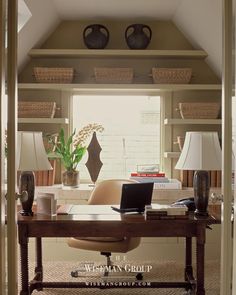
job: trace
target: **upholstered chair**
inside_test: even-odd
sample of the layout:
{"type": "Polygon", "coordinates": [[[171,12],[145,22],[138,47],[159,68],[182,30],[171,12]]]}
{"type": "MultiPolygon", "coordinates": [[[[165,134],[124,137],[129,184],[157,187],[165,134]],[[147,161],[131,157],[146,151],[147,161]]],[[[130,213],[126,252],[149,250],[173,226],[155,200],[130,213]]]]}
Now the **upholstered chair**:
{"type": "MultiPolygon", "coordinates": [[[[134,249],[140,245],[141,238],[136,237],[132,238],[122,237],[118,238],[110,237],[89,237],[83,238],[77,237],[73,237],[68,240],[68,244],[70,247],[87,250],[97,251],[106,256],[107,260],[107,269],[112,265],[111,258],[110,260],[111,253],[126,253],[134,249]]],[[[113,205],[120,204],[121,195],[122,189],[122,185],[126,183],[131,183],[136,182],[132,180],[118,179],[112,179],[110,180],[105,180],[97,184],[94,189],[88,201],[88,204],[93,205],[113,205]]],[[[79,276],[78,272],[74,271],[76,272],[72,272],[72,276],[79,276]]],[[[106,271],[104,275],[109,275],[106,271]]]]}

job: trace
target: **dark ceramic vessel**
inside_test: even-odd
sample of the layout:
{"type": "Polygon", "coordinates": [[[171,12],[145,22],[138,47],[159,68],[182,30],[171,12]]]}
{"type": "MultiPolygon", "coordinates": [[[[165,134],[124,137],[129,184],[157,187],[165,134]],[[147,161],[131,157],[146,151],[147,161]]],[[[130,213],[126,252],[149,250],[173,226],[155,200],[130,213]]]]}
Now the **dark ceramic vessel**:
{"type": "Polygon", "coordinates": [[[149,44],[151,40],[152,36],[152,32],[150,27],[146,25],[142,24],[132,24],[126,28],[125,35],[126,42],[129,48],[132,49],[146,49],[149,44]]]}
{"type": "Polygon", "coordinates": [[[99,24],[93,24],[86,27],[83,32],[83,39],[85,44],[87,48],[92,49],[103,49],[107,46],[109,39],[109,33],[108,29],[104,26],[99,24]]]}

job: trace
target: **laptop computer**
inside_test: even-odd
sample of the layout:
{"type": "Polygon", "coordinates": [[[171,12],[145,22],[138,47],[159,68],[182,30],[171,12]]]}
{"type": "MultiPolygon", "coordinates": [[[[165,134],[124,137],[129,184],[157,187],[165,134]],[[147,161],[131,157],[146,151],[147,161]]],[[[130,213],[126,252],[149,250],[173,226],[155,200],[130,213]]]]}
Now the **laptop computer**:
{"type": "Polygon", "coordinates": [[[153,189],[153,183],[151,182],[149,183],[135,183],[123,184],[122,188],[122,192],[120,205],[119,207],[111,206],[112,209],[116,211],[121,213],[132,212],[144,212],[145,209],[145,205],[149,205],[151,204],[153,189]]]}

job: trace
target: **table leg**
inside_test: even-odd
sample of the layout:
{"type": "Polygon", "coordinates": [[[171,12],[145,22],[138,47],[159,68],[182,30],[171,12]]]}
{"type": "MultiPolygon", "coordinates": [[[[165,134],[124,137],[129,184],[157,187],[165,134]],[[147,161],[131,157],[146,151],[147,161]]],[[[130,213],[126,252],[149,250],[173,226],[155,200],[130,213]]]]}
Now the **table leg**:
{"type": "MultiPolygon", "coordinates": [[[[41,282],[43,281],[43,272],[42,255],[42,238],[39,237],[35,239],[36,245],[35,243],[36,249],[35,248],[36,258],[36,263],[35,272],[35,276],[34,280],[41,282]]],[[[40,287],[36,289],[39,291],[40,291],[44,288],[40,287]]]]}
{"type": "Polygon", "coordinates": [[[28,258],[28,238],[26,233],[27,231],[27,227],[21,226],[19,226],[19,242],[20,248],[21,276],[21,288],[20,295],[28,295],[30,294],[29,287],[29,277],[28,258]]]}
{"type": "Polygon", "coordinates": [[[199,225],[197,229],[197,245],[196,252],[196,260],[197,266],[196,264],[197,270],[197,287],[196,294],[199,295],[205,295],[204,280],[204,268],[205,248],[205,231],[206,229],[204,225],[199,225]]]}
{"type": "Polygon", "coordinates": [[[192,262],[192,237],[186,237],[186,241],[185,256],[185,278],[186,282],[189,278],[192,279],[193,279],[193,275],[192,262]]]}

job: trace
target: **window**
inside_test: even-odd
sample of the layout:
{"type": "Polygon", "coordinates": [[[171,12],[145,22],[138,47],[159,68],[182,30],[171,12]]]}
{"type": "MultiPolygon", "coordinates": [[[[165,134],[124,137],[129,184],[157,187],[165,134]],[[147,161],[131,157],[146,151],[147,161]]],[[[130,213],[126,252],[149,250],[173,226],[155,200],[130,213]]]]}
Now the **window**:
{"type": "MultiPolygon", "coordinates": [[[[130,173],[136,170],[138,164],[155,164],[160,162],[160,97],[158,96],[104,96],[87,96],[75,95],[73,98],[73,127],[77,130],[90,123],[100,123],[104,128],[104,132],[96,135],[103,150],[100,155],[103,165],[99,175],[99,179],[114,178],[126,178],[130,176],[130,173]]],[[[89,174],[85,165],[88,157],[85,157],[79,165],[81,179],[90,179],[89,174]]]]}

